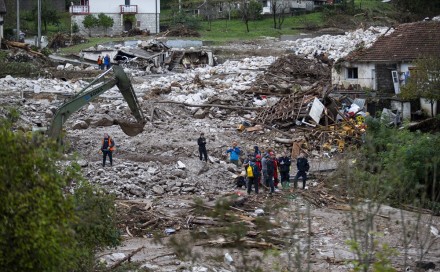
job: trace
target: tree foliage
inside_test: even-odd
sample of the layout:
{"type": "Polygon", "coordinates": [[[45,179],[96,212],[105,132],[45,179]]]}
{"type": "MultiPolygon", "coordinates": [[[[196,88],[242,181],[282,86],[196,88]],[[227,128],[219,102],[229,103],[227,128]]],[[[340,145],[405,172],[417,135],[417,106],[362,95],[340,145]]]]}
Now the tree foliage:
{"type": "Polygon", "coordinates": [[[393,1],[397,9],[401,10],[403,12],[408,12],[413,13],[422,17],[422,18],[426,16],[435,16],[439,14],[440,12],[440,1],[424,0],[395,0],[397,1],[393,1]]]}
{"type": "Polygon", "coordinates": [[[440,134],[424,134],[420,132],[412,132],[405,130],[397,130],[387,127],[379,121],[371,119],[368,123],[368,129],[364,146],[359,152],[354,153],[352,158],[348,160],[346,167],[342,167],[338,173],[341,183],[352,184],[350,191],[353,196],[371,199],[376,202],[397,205],[418,203],[426,208],[439,209],[440,191],[438,184],[440,177],[440,155],[436,149],[431,147],[440,145],[440,134]]]}
{"type": "Polygon", "coordinates": [[[114,21],[111,17],[104,14],[105,13],[100,13],[98,16],[98,20],[97,25],[98,25],[104,28],[106,34],[107,34],[108,27],[109,28],[113,27],[114,23],[114,21]]]}
{"type": "Polygon", "coordinates": [[[91,37],[91,32],[92,28],[97,27],[99,24],[99,19],[94,16],[90,14],[84,17],[83,24],[86,29],[88,29],[89,33],[89,37],[91,37]]]}
{"type": "Polygon", "coordinates": [[[433,106],[434,102],[440,100],[440,58],[436,57],[428,57],[420,59],[415,62],[415,69],[412,70],[408,81],[402,88],[401,96],[406,99],[424,98],[430,101],[431,105],[431,113],[433,117],[434,115],[433,106]]]}
{"type": "Polygon", "coordinates": [[[12,122],[18,119],[18,112],[12,110],[9,114],[9,120],[0,120],[0,144],[4,147],[0,148],[0,196],[2,203],[0,211],[0,270],[4,271],[88,271],[93,263],[95,250],[103,247],[117,245],[119,236],[115,226],[112,198],[88,184],[81,176],[78,165],[62,166],[63,155],[59,152],[59,148],[53,141],[49,141],[40,135],[30,135],[20,132],[12,132],[12,122]],[[75,193],[64,190],[68,185],[75,193]],[[74,182],[78,187],[71,187],[74,182]]]}

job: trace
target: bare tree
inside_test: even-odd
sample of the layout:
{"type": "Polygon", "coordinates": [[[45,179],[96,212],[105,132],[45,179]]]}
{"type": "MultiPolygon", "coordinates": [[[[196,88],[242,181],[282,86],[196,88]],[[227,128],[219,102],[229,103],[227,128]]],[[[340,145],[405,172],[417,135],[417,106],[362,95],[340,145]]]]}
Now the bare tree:
{"type": "Polygon", "coordinates": [[[287,0],[274,0],[271,7],[272,11],[274,27],[274,29],[281,29],[283,23],[284,23],[286,11],[289,7],[289,1],[287,0]]]}

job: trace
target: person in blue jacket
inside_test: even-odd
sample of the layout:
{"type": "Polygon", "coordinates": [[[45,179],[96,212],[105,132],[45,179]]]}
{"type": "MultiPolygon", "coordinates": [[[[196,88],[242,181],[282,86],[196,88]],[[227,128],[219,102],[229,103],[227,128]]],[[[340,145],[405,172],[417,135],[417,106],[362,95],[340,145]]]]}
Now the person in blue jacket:
{"type": "Polygon", "coordinates": [[[106,56],[104,58],[104,65],[106,70],[110,69],[111,65],[110,61],[110,57],[107,53],[106,56]]]}
{"type": "Polygon", "coordinates": [[[237,167],[239,164],[239,157],[241,152],[239,147],[237,146],[237,142],[234,141],[233,144],[233,146],[226,151],[226,153],[230,153],[230,157],[229,158],[231,163],[235,164],[237,167]]]}

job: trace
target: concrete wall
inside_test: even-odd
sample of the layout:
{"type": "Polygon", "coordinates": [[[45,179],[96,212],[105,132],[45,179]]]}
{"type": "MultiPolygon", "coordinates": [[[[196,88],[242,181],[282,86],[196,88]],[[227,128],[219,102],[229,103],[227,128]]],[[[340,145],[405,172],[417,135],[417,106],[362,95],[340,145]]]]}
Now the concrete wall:
{"type": "Polygon", "coordinates": [[[332,69],[332,85],[341,86],[347,88],[351,85],[359,85],[364,88],[374,89],[374,75],[373,71],[375,68],[374,64],[368,64],[370,63],[364,64],[362,63],[358,64],[350,63],[346,62],[348,63],[343,63],[341,68],[338,73],[334,66],[332,69]],[[352,79],[348,78],[348,68],[355,68],[358,68],[358,79],[352,79]]]}
{"type": "MultiPolygon", "coordinates": [[[[154,13],[152,14],[135,14],[136,21],[140,21],[140,29],[146,29],[150,31],[150,33],[155,33],[159,32],[159,22],[160,18],[158,13],[157,16],[157,25],[156,22],[156,14],[154,13]]],[[[106,14],[115,20],[113,27],[107,30],[107,35],[120,35],[124,31],[123,18],[122,14],[106,14]]],[[[81,34],[88,36],[89,30],[83,27],[83,22],[86,15],[72,15],[72,22],[76,22],[78,24],[81,34]]],[[[100,36],[106,34],[104,28],[93,28],[92,31],[92,36],[100,36]]],[[[97,17],[99,14],[92,14],[97,17]]],[[[136,27],[136,23],[133,27],[134,28],[136,27]]]]}

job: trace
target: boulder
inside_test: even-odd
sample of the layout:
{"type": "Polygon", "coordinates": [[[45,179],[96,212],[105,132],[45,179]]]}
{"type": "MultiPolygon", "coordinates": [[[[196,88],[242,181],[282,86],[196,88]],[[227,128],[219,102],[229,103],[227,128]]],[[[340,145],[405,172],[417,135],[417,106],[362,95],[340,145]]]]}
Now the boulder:
{"type": "Polygon", "coordinates": [[[156,186],[153,186],[152,191],[153,189],[153,192],[159,195],[161,195],[165,193],[165,192],[162,186],[158,185],[154,185],[156,186]]]}
{"type": "Polygon", "coordinates": [[[80,120],[78,121],[77,121],[73,124],[72,129],[77,130],[82,129],[86,129],[90,126],[87,123],[87,122],[80,120]]]}

